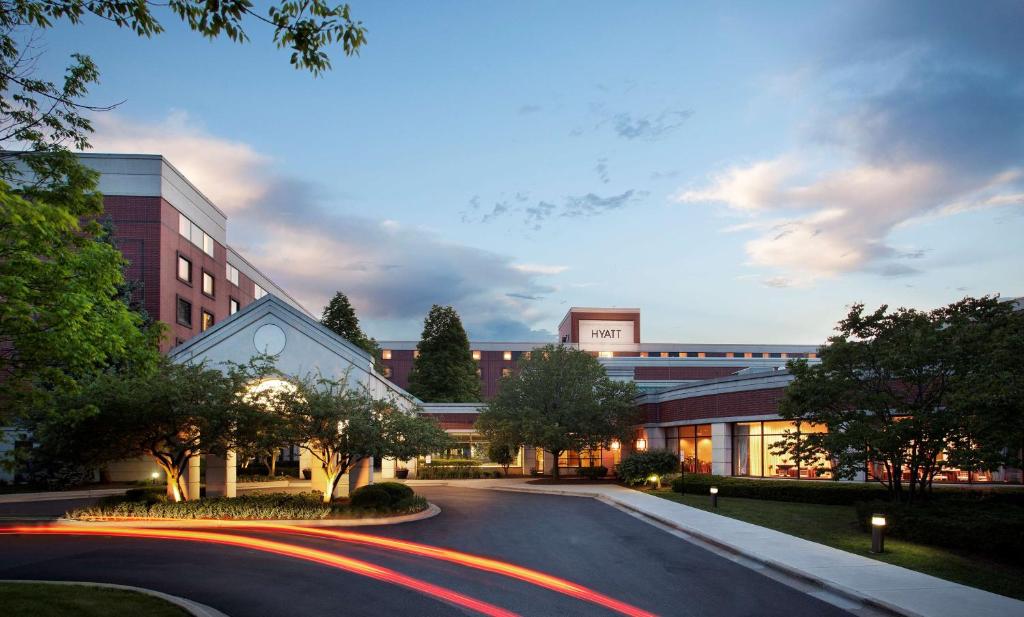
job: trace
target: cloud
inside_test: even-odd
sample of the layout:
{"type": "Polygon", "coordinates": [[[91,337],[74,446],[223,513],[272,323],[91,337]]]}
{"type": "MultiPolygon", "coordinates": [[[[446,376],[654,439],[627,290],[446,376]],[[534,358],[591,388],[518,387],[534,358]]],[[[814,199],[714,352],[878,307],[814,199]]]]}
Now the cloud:
{"type": "Polygon", "coordinates": [[[513,264],[511,267],[521,272],[533,274],[550,275],[559,274],[569,269],[569,267],[564,265],[525,264],[513,264]]]}
{"type": "Polygon", "coordinates": [[[505,331],[529,332],[531,323],[551,319],[530,297],[540,297],[554,290],[537,282],[538,272],[516,266],[510,256],[445,241],[433,232],[393,220],[378,220],[352,214],[332,206],[332,194],[316,184],[276,172],[272,159],[243,143],[226,140],[207,132],[181,112],[154,124],[133,122],[113,113],[100,116],[93,142],[105,151],[161,153],[202,191],[229,214],[229,242],[315,314],[338,289],[347,293],[363,319],[404,322],[414,331],[432,304],[453,304],[469,321],[476,320],[494,332],[498,322],[505,331]],[[506,319],[508,314],[527,321],[506,319]]]}
{"type": "Polygon", "coordinates": [[[1024,203],[1024,40],[1017,27],[1024,12],[1018,3],[994,2],[979,6],[950,2],[863,5],[855,19],[847,19],[814,55],[821,59],[802,81],[813,111],[799,149],[771,158],[731,165],[698,186],[678,191],[675,200],[687,204],[719,204],[747,220],[725,230],[757,233],[745,246],[748,265],[765,270],[764,284],[808,285],[819,279],[860,271],[891,277],[918,274],[931,261],[924,248],[895,248],[888,243],[892,232],[926,220],[984,208],[1020,208],[1024,203]],[[904,263],[908,258],[922,264],[917,268],[904,263]]]}
{"type": "Polygon", "coordinates": [[[569,218],[590,217],[614,210],[620,209],[633,202],[647,195],[644,192],[631,189],[619,194],[606,197],[602,197],[590,192],[584,195],[567,197],[560,216],[569,218]]]}
{"type": "Polygon", "coordinates": [[[640,139],[645,140],[656,140],[682,126],[693,114],[693,110],[666,110],[657,114],[643,115],[635,115],[628,113],[618,113],[612,119],[612,129],[618,136],[628,140],[640,139]]]}
{"type": "Polygon", "coordinates": [[[520,115],[528,115],[540,112],[543,109],[542,106],[533,104],[524,104],[518,108],[517,113],[520,115]]]}
{"type": "Polygon", "coordinates": [[[520,216],[522,224],[528,229],[535,231],[542,229],[546,221],[553,217],[572,218],[585,218],[592,217],[623,208],[647,196],[648,192],[632,189],[619,194],[604,196],[592,192],[580,195],[572,195],[565,197],[560,205],[544,199],[531,205],[526,205],[528,195],[520,192],[515,194],[514,200],[518,205],[506,200],[499,202],[489,211],[482,215],[477,214],[482,209],[471,201],[471,209],[461,213],[461,221],[468,223],[489,223],[505,215],[514,213],[520,216]]]}
{"type": "Polygon", "coordinates": [[[608,171],[607,158],[600,158],[596,164],[594,169],[598,176],[601,181],[606,184],[610,182],[610,177],[608,171]]]}

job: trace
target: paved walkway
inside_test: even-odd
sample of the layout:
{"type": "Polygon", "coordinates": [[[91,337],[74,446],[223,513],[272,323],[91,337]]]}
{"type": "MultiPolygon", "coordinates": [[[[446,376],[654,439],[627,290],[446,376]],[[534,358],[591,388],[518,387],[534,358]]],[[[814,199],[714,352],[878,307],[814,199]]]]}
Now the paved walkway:
{"type": "MultiPolygon", "coordinates": [[[[1024,616],[1024,602],[952,582],[850,553],[759,526],[694,508],[613,484],[573,485],[535,485],[519,479],[452,481],[450,485],[472,488],[592,497],[638,513],[726,550],[742,555],[776,569],[814,582],[834,591],[903,615],[918,617],[999,617],[1024,616]]],[[[440,481],[409,481],[410,485],[442,484],[440,481]]]]}

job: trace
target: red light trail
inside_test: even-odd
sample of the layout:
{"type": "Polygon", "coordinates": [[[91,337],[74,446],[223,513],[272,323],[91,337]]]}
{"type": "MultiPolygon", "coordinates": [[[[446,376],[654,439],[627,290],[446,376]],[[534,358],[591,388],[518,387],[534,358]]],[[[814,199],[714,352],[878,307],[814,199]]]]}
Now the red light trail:
{"type": "Polygon", "coordinates": [[[366,562],[319,550],[258,538],[202,531],[165,529],[102,528],[94,529],[63,527],[31,526],[13,526],[0,528],[0,534],[98,536],[109,536],[190,541],[248,548],[317,563],[408,588],[420,593],[493,617],[519,617],[515,613],[437,585],[404,575],[396,571],[366,562]]]}

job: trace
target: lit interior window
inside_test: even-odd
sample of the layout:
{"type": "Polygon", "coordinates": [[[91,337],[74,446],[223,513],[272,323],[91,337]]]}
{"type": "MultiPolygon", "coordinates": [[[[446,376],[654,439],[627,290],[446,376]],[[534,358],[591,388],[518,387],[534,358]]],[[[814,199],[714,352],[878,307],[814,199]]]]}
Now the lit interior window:
{"type": "Polygon", "coordinates": [[[645,358],[647,358],[649,354],[647,353],[649,352],[640,352],[640,357],[645,358]]]}
{"type": "Polygon", "coordinates": [[[210,313],[204,310],[202,312],[201,327],[201,331],[205,332],[208,329],[214,325],[214,316],[210,313]]]}
{"type": "Polygon", "coordinates": [[[732,352],[726,352],[726,357],[728,358],[732,358],[734,357],[734,353],[732,352]]]}
{"type": "Polygon", "coordinates": [[[660,357],[666,358],[669,357],[669,352],[660,352],[660,357]]]}
{"type": "Polygon", "coordinates": [[[705,358],[706,356],[705,352],[698,352],[697,357],[700,358],[705,358]]]}
{"type": "Polygon", "coordinates": [[[420,352],[417,348],[417,350],[414,350],[413,355],[414,359],[419,358],[420,356],[420,352]]]}
{"type": "Polygon", "coordinates": [[[809,353],[808,352],[807,357],[811,359],[817,358],[817,354],[815,353],[809,353]]]}
{"type": "Polygon", "coordinates": [[[750,352],[745,352],[744,355],[745,358],[752,358],[753,356],[754,355],[750,352]]]}
{"type": "Polygon", "coordinates": [[[226,277],[228,281],[235,285],[238,285],[239,278],[238,277],[239,273],[237,269],[230,264],[226,264],[226,277]]]}
{"type": "Polygon", "coordinates": [[[784,352],[780,354],[780,357],[784,359],[787,358],[788,358],[788,353],[784,352]]]}
{"type": "Polygon", "coordinates": [[[473,350],[472,352],[472,356],[473,360],[478,361],[481,359],[481,352],[478,350],[473,350]]]}
{"type": "Polygon", "coordinates": [[[599,353],[599,357],[606,358],[612,358],[614,352],[610,351],[600,351],[599,353]]]}
{"type": "Polygon", "coordinates": [[[386,349],[382,350],[382,359],[387,360],[388,360],[392,359],[392,353],[390,349],[386,349]]]}
{"type": "Polygon", "coordinates": [[[510,351],[504,351],[503,354],[503,360],[508,361],[512,360],[512,352],[510,351]]]}

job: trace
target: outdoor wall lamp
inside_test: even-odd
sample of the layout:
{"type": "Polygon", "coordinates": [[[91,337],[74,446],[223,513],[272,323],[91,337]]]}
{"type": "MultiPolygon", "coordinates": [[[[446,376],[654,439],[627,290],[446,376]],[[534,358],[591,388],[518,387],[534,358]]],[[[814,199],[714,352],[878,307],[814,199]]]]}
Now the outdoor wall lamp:
{"type": "Polygon", "coordinates": [[[711,487],[710,490],[711,505],[712,509],[717,509],[718,503],[718,487],[711,487]]]}
{"type": "Polygon", "coordinates": [[[647,449],[647,440],[643,438],[638,438],[636,441],[636,450],[643,451],[647,449]]]}
{"type": "Polygon", "coordinates": [[[610,444],[610,449],[614,451],[620,450],[621,446],[621,445],[619,441],[617,440],[613,440],[610,444]]]}
{"type": "Polygon", "coordinates": [[[873,514],[871,518],[872,534],[871,553],[884,553],[884,534],[886,523],[886,519],[884,514],[873,514]]]}

